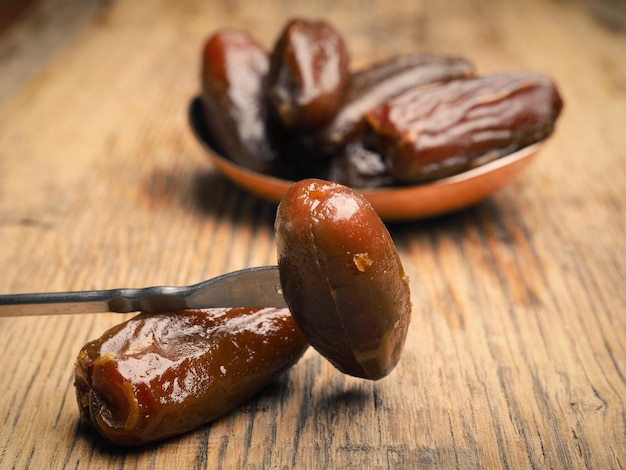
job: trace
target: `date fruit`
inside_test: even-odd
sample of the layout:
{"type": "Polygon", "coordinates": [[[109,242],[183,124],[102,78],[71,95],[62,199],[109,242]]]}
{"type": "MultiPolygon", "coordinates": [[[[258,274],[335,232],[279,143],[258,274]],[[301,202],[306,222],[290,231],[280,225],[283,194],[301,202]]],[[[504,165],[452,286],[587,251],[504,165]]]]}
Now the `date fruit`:
{"type": "Polygon", "coordinates": [[[424,85],[473,76],[475,67],[466,59],[437,54],[418,53],[392,57],[352,73],[347,87],[336,115],[323,127],[310,135],[304,135],[303,138],[309,147],[315,148],[324,155],[331,156],[338,152],[362,130],[366,113],[393,97],[409,89],[424,85]]]}
{"type": "Polygon", "coordinates": [[[328,173],[326,179],[353,188],[371,188],[392,186],[397,180],[390,174],[382,157],[379,153],[366,148],[361,139],[349,142],[343,150],[330,161],[328,173]]]}
{"type": "Polygon", "coordinates": [[[252,36],[244,32],[232,29],[224,29],[213,34],[205,43],[202,58],[202,101],[207,129],[221,152],[235,162],[252,170],[271,174],[279,156],[277,146],[278,136],[274,135],[275,130],[268,116],[268,105],[265,96],[264,81],[269,69],[269,58],[267,52],[252,36]]]}
{"type": "Polygon", "coordinates": [[[112,443],[122,445],[139,445],[186,432],[218,418],[250,398],[296,362],[308,347],[308,343],[287,309],[265,309],[233,308],[231,309],[187,310],[161,314],[143,313],[110,329],[99,338],[86,344],[78,355],[75,373],[76,394],[81,415],[90,422],[112,443]]]}
{"type": "Polygon", "coordinates": [[[433,87],[415,88],[389,100],[367,114],[369,145],[384,156],[390,173],[399,180],[406,182],[420,182],[437,179],[458,173],[481,163],[513,152],[547,137],[552,133],[555,122],[562,108],[562,101],[553,82],[544,75],[527,72],[515,72],[453,81],[433,87]]]}
{"type": "Polygon", "coordinates": [[[288,23],[273,49],[267,86],[267,94],[283,124],[289,128],[303,130],[317,127],[330,119],[335,113],[347,81],[349,60],[347,49],[342,37],[335,29],[326,22],[301,19],[294,19],[288,23]]]}
{"type": "Polygon", "coordinates": [[[399,361],[406,337],[411,311],[409,284],[391,236],[377,214],[363,196],[347,187],[318,179],[300,180],[289,188],[279,204],[275,224],[279,270],[284,297],[295,320],[313,347],[344,373],[376,381],[387,375],[399,361]]]}

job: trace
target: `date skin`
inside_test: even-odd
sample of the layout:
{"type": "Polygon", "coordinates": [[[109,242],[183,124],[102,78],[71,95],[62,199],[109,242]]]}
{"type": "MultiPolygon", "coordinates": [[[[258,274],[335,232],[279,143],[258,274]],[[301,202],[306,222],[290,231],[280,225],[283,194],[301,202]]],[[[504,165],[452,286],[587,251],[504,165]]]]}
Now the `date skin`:
{"type": "Polygon", "coordinates": [[[161,314],[141,314],[107,331],[98,339],[87,343],[78,354],[75,372],[76,395],[81,415],[98,429],[100,433],[114,444],[131,446],[143,444],[186,432],[218,418],[250,398],[296,362],[308,347],[307,340],[296,325],[287,309],[261,309],[233,308],[208,310],[187,310],[161,314]]]}
{"type": "Polygon", "coordinates": [[[288,23],[278,40],[271,55],[270,70],[268,77],[267,93],[270,101],[285,126],[292,129],[303,130],[315,128],[329,120],[335,113],[347,82],[349,61],[347,48],[340,34],[327,22],[302,19],[294,19],[288,23]]]}
{"type": "Polygon", "coordinates": [[[264,81],[269,70],[269,58],[266,50],[250,35],[244,32],[232,29],[225,29],[217,32],[207,39],[202,53],[202,92],[201,97],[208,131],[218,146],[218,150],[237,163],[255,171],[272,174],[279,158],[278,142],[280,138],[268,115],[268,106],[264,91],[264,81]]]}
{"type": "Polygon", "coordinates": [[[437,179],[452,175],[510,153],[546,138],[553,132],[555,122],[561,111],[563,103],[553,82],[544,75],[527,72],[514,72],[453,81],[438,86],[412,89],[382,104],[367,115],[369,145],[384,156],[390,173],[399,180],[406,182],[420,182],[437,179]]]}
{"type": "Polygon", "coordinates": [[[396,180],[389,172],[384,160],[380,154],[365,147],[361,139],[358,139],[347,144],[341,153],[330,160],[328,174],[326,179],[353,188],[376,188],[395,185],[396,180]]]}
{"type": "Polygon", "coordinates": [[[404,344],[411,314],[409,284],[391,236],[376,213],[362,195],[347,187],[323,180],[306,179],[292,185],[279,204],[275,224],[279,270],[284,297],[294,318],[313,347],[344,373],[372,380],[380,379],[390,373],[399,361],[404,344]]]}
{"type": "Polygon", "coordinates": [[[303,137],[305,145],[316,150],[322,156],[334,156],[349,142],[355,139],[362,131],[367,113],[389,99],[409,89],[419,86],[473,76],[475,67],[465,59],[436,54],[419,53],[396,56],[384,60],[352,73],[338,110],[334,118],[317,131],[303,137]]]}

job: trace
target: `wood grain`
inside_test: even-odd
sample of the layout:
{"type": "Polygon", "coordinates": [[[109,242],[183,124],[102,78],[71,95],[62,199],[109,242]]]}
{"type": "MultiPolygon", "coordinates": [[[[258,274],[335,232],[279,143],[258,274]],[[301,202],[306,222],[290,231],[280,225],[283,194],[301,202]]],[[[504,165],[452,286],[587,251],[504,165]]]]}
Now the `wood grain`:
{"type": "Polygon", "coordinates": [[[597,21],[587,4],[574,1],[416,1],[348,0],[343,2],[259,0],[252,9],[247,2],[218,1],[81,2],[77,0],[39,0],[0,36],[0,293],[8,293],[193,283],[231,270],[276,262],[273,229],[275,207],[239,190],[216,173],[188,128],[186,107],[197,92],[200,45],[209,33],[222,25],[249,29],[270,47],[287,19],[296,15],[328,18],[345,34],[355,66],[389,55],[417,50],[441,51],[470,57],[482,73],[520,69],[547,72],[558,84],[567,103],[556,134],[536,161],[515,182],[475,208],[433,219],[389,225],[411,281],[414,311],[406,349],[399,367],[386,379],[373,383],[342,376],[312,350],[273,386],[222,419],[186,435],[140,449],[113,448],[79,420],[73,387],[73,362],[80,347],[126,317],[113,314],[0,319],[0,468],[577,468],[622,469],[626,467],[626,192],[626,35],[597,21]]]}

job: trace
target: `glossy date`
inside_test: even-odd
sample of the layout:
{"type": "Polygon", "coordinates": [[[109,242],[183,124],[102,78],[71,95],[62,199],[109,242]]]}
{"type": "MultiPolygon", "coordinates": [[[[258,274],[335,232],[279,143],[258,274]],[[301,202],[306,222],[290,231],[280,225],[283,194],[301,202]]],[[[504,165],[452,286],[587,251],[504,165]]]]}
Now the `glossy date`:
{"type": "Polygon", "coordinates": [[[288,23],[272,51],[269,73],[267,79],[267,95],[281,121],[287,128],[301,130],[316,128],[334,116],[348,79],[348,70],[349,60],[347,48],[341,35],[329,24],[320,20],[294,19],[288,23]]]}
{"type": "Polygon", "coordinates": [[[495,159],[546,138],[552,133],[555,122],[561,111],[563,103],[552,81],[544,75],[527,72],[514,72],[452,81],[438,86],[412,89],[384,103],[367,114],[368,134],[367,138],[369,145],[383,156],[390,173],[399,180],[407,182],[421,182],[449,176],[490,160],[495,159]]]}
{"type": "Polygon", "coordinates": [[[264,81],[269,69],[269,59],[266,50],[250,35],[242,31],[231,29],[224,29],[213,34],[205,43],[202,58],[202,101],[207,129],[221,152],[233,161],[253,170],[265,173],[273,173],[279,158],[277,129],[269,119],[264,85],[264,81]]]}
{"type": "Polygon", "coordinates": [[[411,305],[408,279],[390,234],[374,210],[361,194],[347,187],[319,179],[306,179],[293,184],[281,200],[276,215],[275,228],[280,278],[285,299],[293,316],[313,347],[345,374],[377,381],[391,372],[400,359],[410,321],[411,305]]]}
{"type": "Polygon", "coordinates": [[[339,152],[351,141],[357,139],[364,125],[366,113],[393,97],[407,90],[424,85],[473,76],[475,67],[466,59],[437,54],[417,53],[391,57],[352,73],[336,115],[321,128],[313,133],[301,136],[309,148],[314,148],[323,155],[332,156],[339,152]]]}
{"type": "Polygon", "coordinates": [[[78,355],[75,371],[76,394],[81,416],[93,424],[98,431],[111,442],[120,445],[140,445],[192,430],[221,416],[250,398],[296,362],[308,347],[308,343],[287,309],[259,309],[234,308],[207,310],[188,310],[159,314],[143,313],[107,331],[99,338],[86,344],[78,355]]]}

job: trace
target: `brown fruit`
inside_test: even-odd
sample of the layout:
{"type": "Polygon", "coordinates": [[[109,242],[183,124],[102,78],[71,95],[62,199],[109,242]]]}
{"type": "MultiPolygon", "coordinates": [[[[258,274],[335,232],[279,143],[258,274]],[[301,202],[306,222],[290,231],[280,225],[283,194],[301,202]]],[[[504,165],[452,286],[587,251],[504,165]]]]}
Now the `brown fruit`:
{"type": "Polygon", "coordinates": [[[293,129],[310,129],[320,126],[333,117],[335,113],[347,82],[349,60],[347,48],[340,34],[329,24],[320,20],[293,19],[287,24],[272,52],[267,92],[269,98],[284,125],[293,129]]]}
{"type": "Polygon", "coordinates": [[[306,339],[293,320],[287,309],[263,309],[234,308],[206,310],[187,310],[161,314],[143,313],[107,331],[98,339],[87,343],[79,352],[75,373],[75,387],[81,415],[95,426],[102,435],[115,444],[138,445],[186,432],[218,418],[250,398],[296,362],[308,347],[306,339]]]}
{"type": "Polygon", "coordinates": [[[454,81],[427,88],[415,88],[387,101],[367,114],[370,135],[368,139],[373,148],[383,155],[391,174],[399,180],[407,182],[420,182],[449,176],[515,151],[545,138],[551,134],[563,104],[556,88],[548,77],[530,72],[500,74],[454,81]]]}
{"type": "Polygon", "coordinates": [[[207,130],[221,153],[237,163],[258,172],[272,173],[279,157],[277,131],[268,117],[268,107],[264,92],[264,83],[269,67],[269,57],[264,48],[248,33],[232,29],[223,29],[214,34],[205,42],[202,58],[202,101],[207,130]]]}
{"type": "Polygon", "coordinates": [[[393,241],[385,226],[367,201],[359,194],[347,187],[322,180],[308,179],[296,183],[287,191],[279,205],[275,225],[280,276],[284,296],[294,318],[313,346],[340,370],[351,375],[375,380],[384,377],[395,367],[400,358],[409,324],[411,308],[409,286],[393,241]]]}

